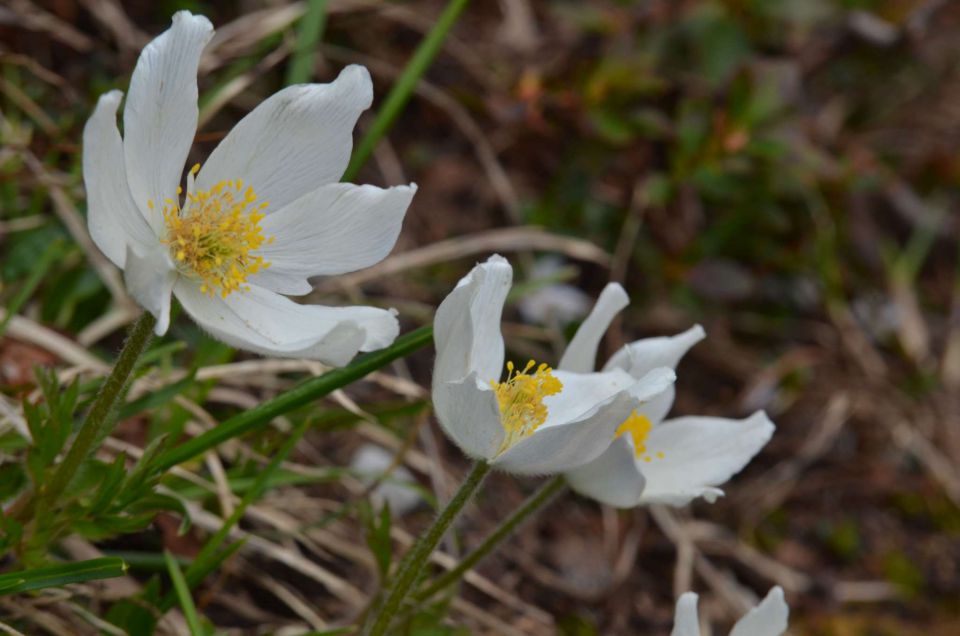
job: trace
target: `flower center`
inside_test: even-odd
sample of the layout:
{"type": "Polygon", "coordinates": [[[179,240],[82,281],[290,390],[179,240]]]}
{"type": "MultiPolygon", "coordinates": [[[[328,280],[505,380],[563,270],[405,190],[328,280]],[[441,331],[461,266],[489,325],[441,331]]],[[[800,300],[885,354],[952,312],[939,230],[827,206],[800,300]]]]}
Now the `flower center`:
{"type": "Polygon", "coordinates": [[[506,434],[499,452],[502,452],[533,433],[547,419],[548,409],[543,402],[544,398],[559,393],[562,389],[562,382],[552,374],[552,369],[544,362],[537,367],[535,361],[530,360],[522,370],[518,370],[512,362],[507,363],[508,377],[502,382],[491,381],[491,386],[495,391],[501,414],[501,422],[506,434]],[[536,365],[535,371],[530,374],[536,365]]]}
{"type": "MultiPolygon", "coordinates": [[[[234,291],[250,289],[245,284],[249,276],[269,267],[269,263],[261,256],[252,253],[262,245],[273,243],[273,237],[265,237],[259,223],[264,217],[262,210],[268,206],[267,202],[257,203],[257,197],[251,185],[244,188],[243,180],[238,179],[218,182],[207,190],[189,193],[182,209],[178,200],[165,199],[162,211],[166,230],[161,242],[168,246],[178,268],[184,275],[199,280],[201,292],[212,296],[218,293],[224,298],[234,291]]],[[[190,171],[194,175],[199,169],[198,163],[190,171]]],[[[149,209],[154,210],[154,201],[148,201],[149,209]]],[[[179,186],[176,194],[182,194],[179,186]]]]}
{"type": "MultiPolygon", "coordinates": [[[[645,442],[653,426],[651,421],[646,416],[639,414],[634,410],[630,415],[618,428],[616,432],[617,437],[624,434],[629,434],[633,445],[635,457],[638,459],[643,458],[645,462],[651,462],[653,458],[646,453],[646,447],[645,442]]],[[[656,455],[659,459],[664,457],[663,452],[657,452],[656,455]]]]}

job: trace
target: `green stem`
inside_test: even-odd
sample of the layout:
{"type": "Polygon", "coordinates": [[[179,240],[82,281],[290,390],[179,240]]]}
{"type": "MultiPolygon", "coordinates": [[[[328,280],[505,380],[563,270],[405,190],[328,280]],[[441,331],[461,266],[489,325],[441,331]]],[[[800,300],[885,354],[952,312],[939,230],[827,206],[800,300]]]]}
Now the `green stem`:
{"type": "Polygon", "coordinates": [[[450,526],[473,495],[489,471],[491,465],[479,459],[475,464],[451,500],[442,511],[434,523],[409,551],[400,564],[392,586],[380,609],[376,614],[372,626],[363,632],[369,636],[383,636],[387,631],[402,602],[428,562],[430,556],[450,526]]]}
{"type": "Polygon", "coordinates": [[[418,47],[397,81],[386,98],[374,121],[358,145],[343,176],[342,181],[352,181],[365,163],[380,140],[390,128],[411,96],[418,82],[434,59],[452,27],[470,0],[451,0],[446,7],[436,23],[418,47]]]}
{"type": "Polygon", "coordinates": [[[538,511],[552,502],[566,488],[566,480],[558,475],[543,485],[533,494],[471,553],[461,560],[458,565],[439,577],[431,584],[415,593],[412,598],[418,602],[426,601],[446,587],[458,581],[461,577],[495,549],[522,524],[538,511]]]}
{"type": "Polygon", "coordinates": [[[124,394],[137,361],[150,341],[157,321],[151,313],[144,312],[134,324],[113,368],[101,387],[74,440],[66,455],[55,471],[48,485],[42,488],[39,494],[43,501],[53,503],[69,485],[73,477],[81,465],[95,449],[97,442],[105,438],[114,424],[112,417],[116,405],[124,394]]]}

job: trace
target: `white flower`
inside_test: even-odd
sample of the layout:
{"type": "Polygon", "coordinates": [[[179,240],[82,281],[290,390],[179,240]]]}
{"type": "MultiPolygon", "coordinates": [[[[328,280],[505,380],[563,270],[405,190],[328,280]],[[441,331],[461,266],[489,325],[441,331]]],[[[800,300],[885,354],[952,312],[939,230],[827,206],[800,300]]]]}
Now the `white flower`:
{"type": "Polygon", "coordinates": [[[290,86],[274,94],[241,120],[210,155],[201,170],[198,163],[188,172],[185,197],[179,187],[198,121],[196,74],[201,53],[214,32],[208,19],[182,10],[174,15],[171,28],[144,47],[133,73],[123,113],[124,137],[120,137],[115,116],[123,94],[115,90],[102,95],[84,130],[83,172],[88,198],[88,221],[92,237],[104,254],[123,271],[132,296],[157,318],[156,332],[163,335],[168,327],[171,292],[199,325],[228,344],[264,354],[311,358],[342,365],[358,352],[385,347],[395,339],[399,326],[391,311],[365,307],[303,306],[280,294],[301,295],[311,291],[308,276],[341,274],[375,264],[392,249],[416,185],[384,189],[338,183],[352,150],[352,129],[360,113],[372,104],[372,86],[368,72],[361,66],[348,66],[333,83],[290,86]]]}
{"type": "MultiPolygon", "coordinates": [[[[764,600],[741,618],[734,626],[729,636],[780,636],[787,630],[788,622],[789,608],[784,599],[783,590],[778,586],[772,588],[764,600]]],[[[698,595],[692,592],[686,592],[677,600],[674,627],[671,636],[701,636],[697,608],[698,595]]]]}
{"type": "MultiPolygon", "coordinates": [[[[544,324],[557,324],[564,325],[583,318],[589,311],[592,299],[584,292],[573,285],[561,283],[551,283],[537,289],[531,293],[527,294],[518,302],[517,307],[522,317],[529,322],[544,324]]],[[[530,274],[533,279],[550,279],[560,274],[564,266],[563,260],[556,256],[551,255],[537,258],[530,274]]]]}
{"type": "MultiPolygon", "coordinates": [[[[616,507],[631,507],[643,504],[659,503],[681,506],[700,496],[711,502],[724,493],[716,487],[741,470],[770,439],[775,427],[762,411],[742,420],[711,417],[684,417],[663,421],[674,401],[675,390],[672,384],[621,422],[616,438],[606,451],[595,460],[566,473],[568,484],[577,492],[616,507]]],[[[699,325],[676,336],[641,339],[625,346],[611,357],[603,371],[621,369],[638,378],[658,367],[675,368],[684,354],[706,335],[699,325]]],[[[593,368],[598,342],[612,319],[628,302],[626,294],[619,285],[611,284],[604,289],[595,308],[583,323],[559,367],[582,372],[593,368]]]]}
{"type": "Polygon", "coordinates": [[[416,488],[417,483],[413,475],[403,465],[395,466],[395,456],[380,446],[368,443],[361,446],[352,457],[350,467],[366,487],[375,481],[380,480],[370,493],[370,498],[375,508],[380,509],[386,503],[394,517],[400,517],[413,510],[422,503],[423,498],[416,488]],[[383,478],[386,471],[390,471],[389,475],[383,478]]]}
{"type": "Polygon", "coordinates": [[[662,392],[675,378],[669,369],[655,369],[638,379],[619,368],[602,373],[554,371],[546,365],[507,366],[507,378],[500,380],[504,362],[504,343],[500,330],[501,312],[512,281],[512,268],[503,257],[493,256],[464,277],[436,311],[434,335],[437,353],[433,379],[433,399],[438,418],[446,434],[469,456],[490,462],[496,468],[519,474],[546,474],[564,471],[594,459],[608,447],[618,425],[645,400],[662,392]]]}

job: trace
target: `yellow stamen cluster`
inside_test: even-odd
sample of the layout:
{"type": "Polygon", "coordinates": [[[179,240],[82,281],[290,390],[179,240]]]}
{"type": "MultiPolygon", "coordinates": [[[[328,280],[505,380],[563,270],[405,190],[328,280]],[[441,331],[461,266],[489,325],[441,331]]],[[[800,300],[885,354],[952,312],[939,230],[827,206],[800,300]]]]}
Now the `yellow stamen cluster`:
{"type": "MultiPolygon", "coordinates": [[[[651,421],[645,416],[633,411],[630,415],[618,428],[616,432],[617,437],[624,434],[629,433],[633,444],[635,457],[638,459],[643,458],[645,462],[651,462],[653,458],[646,453],[646,447],[645,442],[653,426],[651,421]]],[[[657,452],[656,455],[659,459],[664,457],[663,452],[657,452]]]]}
{"type": "MultiPolygon", "coordinates": [[[[184,275],[199,279],[201,291],[211,296],[218,293],[224,298],[234,291],[250,289],[245,284],[249,276],[269,267],[269,263],[261,256],[252,253],[263,245],[273,243],[273,237],[265,237],[259,223],[264,217],[262,210],[268,206],[267,202],[257,203],[257,197],[251,185],[245,188],[241,179],[218,182],[207,190],[187,194],[187,198],[182,209],[178,200],[165,199],[162,211],[166,229],[162,242],[168,246],[178,268],[184,275]]],[[[198,163],[190,170],[194,176],[199,169],[198,163]]],[[[152,211],[155,204],[149,200],[148,205],[152,211]]],[[[182,194],[178,186],[177,195],[182,194]]]]}
{"type": "Polygon", "coordinates": [[[543,402],[544,398],[559,393],[562,389],[562,382],[552,374],[552,370],[545,362],[536,367],[536,362],[531,359],[522,370],[518,370],[512,362],[507,363],[507,378],[502,382],[491,381],[491,385],[496,394],[501,414],[501,422],[506,433],[500,453],[533,433],[547,419],[548,409],[543,402]]]}

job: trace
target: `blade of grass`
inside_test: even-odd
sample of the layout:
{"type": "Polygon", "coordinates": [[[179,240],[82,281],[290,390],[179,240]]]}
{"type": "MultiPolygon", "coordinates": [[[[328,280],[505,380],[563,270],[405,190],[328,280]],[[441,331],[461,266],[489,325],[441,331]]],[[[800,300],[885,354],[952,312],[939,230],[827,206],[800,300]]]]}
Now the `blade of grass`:
{"type": "Polygon", "coordinates": [[[379,141],[389,130],[412,94],[417,83],[434,59],[452,27],[470,0],[451,0],[446,7],[434,26],[418,47],[397,81],[392,88],[370,127],[357,146],[341,181],[352,181],[366,162],[379,141]]]}
{"type": "Polygon", "coordinates": [[[914,229],[906,245],[893,264],[893,274],[909,282],[914,281],[922,268],[936,239],[938,230],[947,214],[942,208],[933,208],[926,218],[926,222],[918,224],[914,229]]]}
{"type": "Polygon", "coordinates": [[[188,575],[195,576],[202,570],[208,569],[207,562],[219,549],[224,540],[228,537],[229,533],[244,515],[246,510],[252,503],[260,498],[267,488],[274,474],[311,425],[311,420],[305,419],[293,432],[287,439],[265,468],[260,472],[254,484],[245,494],[240,503],[234,510],[232,514],[208,540],[196,557],[188,570],[188,575]]]}
{"type": "Polygon", "coordinates": [[[296,38],[296,44],[287,71],[285,85],[291,85],[309,82],[313,74],[316,47],[322,36],[325,25],[326,18],[327,0],[308,0],[306,13],[300,20],[296,38]]]}
{"type": "MultiPolygon", "coordinates": [[[[274,474],[313,423],[308,417],[302,421],[287,438],[268,464],[259,474],[253,485],[245,494],[239,504],[216,532],[209,538],[186,571],[186,576],[192,583],[191,587],[199,583],[220,564],[220,559],[216,558],[220,552],[220,546],[227,538],[230,532],[243,516],[250,505],[259,499],[267,489],[274,474]]],[[[166,598],[161,602],[161,608],[165,609],[172,599],[166,598]]]]}
{"type": "Polygon", "coordinates": [[[62,241],[58,240],[49,244],[37,261],[26,281],[17,293],[6,306],[4,315],[0,320],[0,338],[2,338],[9,322],[31,296],[44,278],[50,266],[62,252],[64,245],[62,241]]]}
{"type": "Polygon", "coordinates": [[[148,393],[137,399],[123,405],[119,408],[116,416],[118,420],[125,420],[148,410],[168,404],[176,396],[190,388],[197,382],[192,371],[187,377],[148,393]]]}
{"type": "Polygon", "coordinates": [[[9,573],[0,575],[0,595],[19,593],[27,591],[62,586],[68,584],[123,576],[126,572],[127,566],[123,559],[115,557],[101,558],[78,562],[68,563],[47,567],[9,573]]]}
{"type": "MultiPolygon", "coordinates": [[[[165,572],[167,569],[166,564],[166,560],[162,554],[152,552],[121,550],[105,550],[104,552],[109,556],[120,558],[127,564],[129,570],[136,572],[165,572]]],[[[192,559],[188,557],[173,556],[181,567],[188,566],[192,563],[192,559]]]]}
{"type": "Polygon", "coordinates": [[[432,326],[425,326],[400,337],[388,348],[366,354],[345,367],[332,370],[320,376],[309,379],[290,390],[230,418],[219,425],[167,452],[158,459],[156,468],[165,470],[199,455],[229,440],[266,425],[274,418],[323,397],[340,388],[360,379],[395,360],[420,349],[432,341],[432,326]]]}
{"type": "Polygon", "coordinates": [[[165,550],[164,557],[169,575],[170,575],[174,590],[178,599],[189,629],[192,636],[204,636],[205,633],[200,622],[200,620],[188,586],[176,560],[170,552],[165,550]]]}

